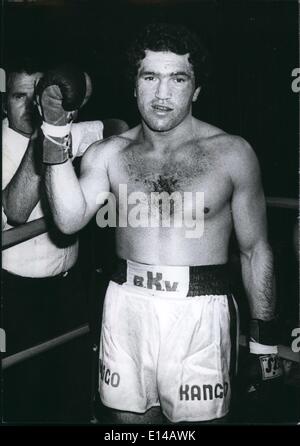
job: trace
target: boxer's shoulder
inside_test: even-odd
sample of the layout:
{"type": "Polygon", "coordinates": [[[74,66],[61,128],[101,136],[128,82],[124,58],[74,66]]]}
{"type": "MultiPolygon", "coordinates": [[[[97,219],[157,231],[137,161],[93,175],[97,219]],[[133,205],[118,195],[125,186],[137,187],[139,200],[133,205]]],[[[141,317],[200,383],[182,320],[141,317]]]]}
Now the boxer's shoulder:
{"type": "Polygon", "coordinates": [[[193,116],[193,127],[195,131],[197,138],[201,139],[202,140],[208,140],[221,137],[224,137],[226,134],[223,130],[213,125],[195,118],[193,116]]]}
{"type": "Polygon", "coordinates": [[[231,163],[236,164],[247,161],[250,162],[255,157],[255,153],[249,143],[243,138],[237,135],[230,134],[212,125],[201,122],[199,127],[199,140],[204,142],[208,147],[217,151],[219,155],[225,161],[227,157],[231,163]]]}
{"type": "Polygon", "coordinates": [[[253,178],[257,178],[257,174],[259,173],[259,164],[255,152],[249,143],[243,138],[239,136],[227,134],[223,145],[224,149],[223,153],[224,153],[223,159],[224,165],[234,182],[242,180],[246,183],[248,178],[251,183],[253,178]]]}
{"type": "Polygon", "coordinates": [[[204,146],[207,151],[214,155],[214,157],[220,161],[223,167],[231,177],[237,179],[244,175],[244,177],[255,174],[259,171],[259,167],[256,155],[250,144],[243,138],[237,135],[230,134],[214,126],[198,120],[196,120],[195,123],[196,133],[200,143],[198,147],[204,146]]]}
{"type": "Polygon", "coordinates": [[[209,144],[225,149],[244,150],[251,146],[241,137],[236,135],[230,134],[219,128],[211,124],[201,121],[197,119],[193,118],[195,132],[198,139],[209,144]]]}
{"type": "Polygon", "coordinates": [[[89,165],[98,166],[104,163],[106,166],[130,145],[134,140],[126,133],[116,136],[112,136],[104,140],[97,141],[90,146],[86,152],[83,157],[83,161],[84,165],[89,165]]]}
{"type": "Polygon", "coordinates": [[[249,167],[257,162],[257,159],[254,151],[250,144],[243,138],[237,135],[227,135],[227,142],[226,146],[227,152],[227,157],[229,161],[233,168],[239,168],[242,166],[249,167]]]}

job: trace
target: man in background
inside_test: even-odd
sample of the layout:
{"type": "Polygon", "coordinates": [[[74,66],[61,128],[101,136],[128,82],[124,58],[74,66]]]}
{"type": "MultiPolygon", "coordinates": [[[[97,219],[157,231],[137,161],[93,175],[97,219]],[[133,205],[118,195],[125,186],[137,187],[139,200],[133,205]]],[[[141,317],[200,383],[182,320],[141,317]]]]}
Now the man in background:
{"type": "MultiPolygon", "coordinates": [[[[32,60],[24,59],[10,68],[7,78],[7,91],[4,104],[5,118],[2,123],[3,170],[2,179],[2,229],[6,230],[24,223],[44,217],[47,227],[46,232],[4,250],[2,254],[2,290],[3,326],[6,332],[6,354],[11,355],[78,327],[87,321],[87,292],[88,284],[83,284],[81,271],[78,265],[78,237],[63,235],[53,223],[42,182],[43,166],[41,162],[41,119],[35,102],[35,88],[43,74],[40,68],[32,60]]],[[[53,387],[54,373],[46,370],[31,368],[30,375],[22,378],[22,388],[26,395],[26,388],[31,390],[27,398],[19,394],[19,405],[14,398],[9,398],[9,380],[5,380],[5,401],[9,406],[4,414],[10,419],[16,417],[23,421],[44,420],[47,412],[47,401],[43,401],[43,394],[49,381],[53,387]]],[[[72,141],[68,149],[73,160],[81,156],[90,144],[103,138],[103,123],[99,121],[91,121],[72,125],[72,141]]],[[[92,85],[88,74],[84,73],[84,84],[81,92],[83,99],[81,106],[86,104],[92,93],[92,85]]],[[[78,69],[74,66],[65,65],[63,70],[71,75],[78,69]]],[[[74,374],[75,370],[65,361],[64,370],[74,374]]],[[[56,386],[63,385],[63,377],[56,376],[56,386]]],[[[72,121],[78,118],[78,109],[70,117],[72,121]]],[[[57,394],[64,391],[56,388],[57,394]]]]}

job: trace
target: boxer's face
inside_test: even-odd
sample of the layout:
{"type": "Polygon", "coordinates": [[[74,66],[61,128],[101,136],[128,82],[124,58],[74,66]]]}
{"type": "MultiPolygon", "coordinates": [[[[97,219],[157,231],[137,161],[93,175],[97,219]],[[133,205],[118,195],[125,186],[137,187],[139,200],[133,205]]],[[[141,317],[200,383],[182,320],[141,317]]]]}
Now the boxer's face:
{"type": "Polygon", "coordinates": [[[183,121],[187,116],[191,114],[191,108],[192,102],[197,100],[200,88],[195,89],[195,81],[193,68],[188,59],[189,54],[180,55],[170,52],[155,52],[150,50],[146,50],[146,56],[141,62],[138,72],[135,91],[135,95],[142,118],[151,129],[155,131],[167,131],[173,129],[183,121]]]}
{"type": "Polygon", "coordinates": [[[9,127],[25,136],[29,137],[32,133],[34,129],[34,122],[37,111],[34,102],[34,89],[36,83],[41,76],[41,73],[35,73],[30,75],[25,73],[12,73],[9,82],[7,94],[7,115],[9,123],[9,127]]]}

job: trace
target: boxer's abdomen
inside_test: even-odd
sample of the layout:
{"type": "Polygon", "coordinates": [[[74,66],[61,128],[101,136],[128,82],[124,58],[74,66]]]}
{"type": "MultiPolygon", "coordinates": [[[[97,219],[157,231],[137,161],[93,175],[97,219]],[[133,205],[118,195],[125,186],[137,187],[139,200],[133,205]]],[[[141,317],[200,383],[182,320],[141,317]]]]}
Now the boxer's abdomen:
{"type": "Polygon", "coordinates": [[[168,227],[160,227],[156,228],[146,227],[135,227],[117,228],[116,235],[116,243],[117,253],[119,257],[142,263],[150,264],[169,265],[194,265],[217,264],[226,263],[228,255],[228,246],[232,225],[229,204],[224,211],[216,217],[203,222],[205,226],[197,225],[193,228],[184,227],[184,225],[180,228],[168,227]]]}

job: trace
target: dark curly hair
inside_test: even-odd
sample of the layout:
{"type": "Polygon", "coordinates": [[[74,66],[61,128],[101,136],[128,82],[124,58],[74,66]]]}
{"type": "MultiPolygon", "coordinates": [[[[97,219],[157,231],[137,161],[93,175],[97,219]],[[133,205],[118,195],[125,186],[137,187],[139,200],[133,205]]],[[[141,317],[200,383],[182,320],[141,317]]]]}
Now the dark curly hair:
{"type": "Polygon", "coordinates": [[[157,51],[169,51],[179,55],[183,55],[189,53],[189,61],[193,67],[196,87],[203,85],[209,76],[210,70],[210,65],[209,56],[207,51],[200,41],[198,36],[182,25],[169,24],[165,23],[154,23],[146,26],[137,36],[127,51],[127,74],[130,81],[134,83],[137,75],[141,60],[145,57],[145,50],[157,51]]]}

